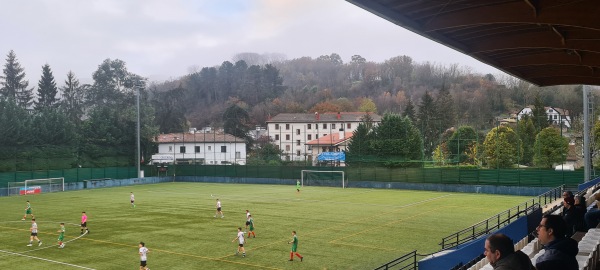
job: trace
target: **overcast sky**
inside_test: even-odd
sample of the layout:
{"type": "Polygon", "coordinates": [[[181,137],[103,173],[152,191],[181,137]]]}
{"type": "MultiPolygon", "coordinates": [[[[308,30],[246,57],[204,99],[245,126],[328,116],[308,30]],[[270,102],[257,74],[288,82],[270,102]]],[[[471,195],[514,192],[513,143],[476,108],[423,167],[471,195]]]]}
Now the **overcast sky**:
{"type": "Polygon", "coordinates": [[[369,61],[380,62],[395,56],[408,55],[418,62],[427,61],[445,64],[455,63],[471,67],[473,72],[498,74],[499,71],[474,59],[415,34],[343,0],[36,0],[18,1],[0,0],[0,22],[1,27],[0,62],[4,67],[9,50],[14,50],[32,86],[39,81],[42,65],[47,63],[51,66],[58,85],[62,85],[68,71],[72,70],[81,79],[89,79],[100,63],[107,58],[124,60],[127,64],[128,70],[153,80],[162,80],[185,75],[191,67],[217,66],[241,52],[270,53],[280,53],[291,59],[305,56],[314,57],[338,53],[346,63],[352,55],[360,55],[369,61]]]}

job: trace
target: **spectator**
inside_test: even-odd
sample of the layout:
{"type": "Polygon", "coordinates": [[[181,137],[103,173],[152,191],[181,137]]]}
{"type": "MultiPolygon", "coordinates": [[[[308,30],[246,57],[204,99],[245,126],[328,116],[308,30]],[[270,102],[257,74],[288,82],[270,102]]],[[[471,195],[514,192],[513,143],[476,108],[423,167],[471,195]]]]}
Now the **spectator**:
{"type": "Polygon", "coordinates": [[[577,195],[579,196],[575,196],[575,201],[574,205],[576,216],[575,230],[578,231],[587,231],[587,229],[584,218],[587,211],[586,202],[585,204],[585,199],[583,196],[577,195]]]}
{"type": "Polygon", "coordinates": [[[536,260],[536,270],[575,270],[579,269],[576,257],[578,253],[578,244],[574,239],[566,237],[567,226],[566,223],[562,217],[557,215],[545,215],[542,219],[536,230],[539,241],[544,246],[545,252],[536,260]]]}
{"type": "Polygon", "coordinates": [[[530,270],[534,268],[528,256],[521,251],[515,251],[513,241],[507,236],[503,234],[493,234],[486,239],[485,244],[484,254],[492,266],[496,270],[530,270]]]}
{"type": "MultiPolygon", "coordinates": [[[[573,198],[574,196],[574,194],[570,191],[564,191],[562,194],[562,196],[563,200],[569,198],[573,198]]],[[[563,217],[565,214],[565,208],[563,207],[562,212],[563,217]]]]}
{"type": "Polygon", "coordinates": [[[576,211],[574,204],[574,199],[571,197],[565,197],[563,201],[563,213],[562,215],[567,225],[567,229],[566,234],[567,237],[571,237],[574,234],[577,221],[577,215],[576,211]]]}
{"type": "MultiPolygon", "coordinates": [[[[597,208],[593,208],[588,211],[584,215],[585,222],[588,229],[595,228],[597,227],[600,221],[600,212],[597,208]]],[[[600,193],[596,193],[594,196],[595,201],[596,199],[595,205],[599,200],[600,202],[600,193]]]]}

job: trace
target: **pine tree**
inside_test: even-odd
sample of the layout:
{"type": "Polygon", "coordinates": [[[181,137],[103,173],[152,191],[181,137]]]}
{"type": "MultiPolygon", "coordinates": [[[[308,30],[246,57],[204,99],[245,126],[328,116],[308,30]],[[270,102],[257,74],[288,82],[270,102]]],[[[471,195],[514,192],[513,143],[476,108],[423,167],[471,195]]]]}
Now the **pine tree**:
{"type": "Polygon", "coordinates": [[[539,94],[535,96],[534,107],[532,110],[532,115],[534,124],[536,128],[536,135],[543,129],[549,126],[549,123],[547,114],[545,110],[545,108],[539,94]]]}
{"type": "Polygon", "coordinates": [[[80,86],[80,82],[72,71],[67,72],[67,78],[65,81],[65,86],[61,88],[62,92],[63,99],[61,102],[61,107],[71,122],[76,124],[80,122],[80,120],[83,115],[84,93],[83,94],[84,87],[80,86]]]}
{"type": "Polygon", "coordinates": [[[29,83],[25,79],[25,74],[24,70],[20,65],[13,50],[11,50],[7,56],[6,64],[4,65],[3,74],[0,79],[2,79],[0,91],[1,95],[6,98],[15,100],[20,107],[27,108],[31,105],[32,95],[32,89],[27,89],[29,83]]]}
{"type": "Polygon", "coordinates": [[[53,74],[51,69],[49,65],[45,64],[42,68],[42,75],[38,83],[38,99],[35,103],[35,109],[39,111],[45,109],[53,108],[56,104],[58,102],[56,97],[57,93],[57,88],[53,74]]]}
{"type": "Polygon", "coordinates": [[[405,110],[404,111],[402,115],[402,116],[407,117],[414,123],[416,124],[415,108],[413,103],[411,99],[408,99],[405,110]]]}
{"type": "Polygon", "coordinates": [[[420,129],[423,137],[424,147],[424,153],[426,157],[430,157],[432,154],[435,148],[441,133],[439,128],[440,120],[437,116],[437,108],[435,107],[435,103],[431,95],[426,91],[421,100],[421,102],[418,107],[419,108],[417,116],[417,123],[416,127],[420,129]]]}
{"type": "Polygon", "coordinates": [[[440,129],[445,130],[455,125],[456,115],[454,106],[454,102],[452,96],[448,90],[444,85],[440,90],[437,98],[435,104],[438,114],[437,118],[441,119],[440,120],[440,129]]]}

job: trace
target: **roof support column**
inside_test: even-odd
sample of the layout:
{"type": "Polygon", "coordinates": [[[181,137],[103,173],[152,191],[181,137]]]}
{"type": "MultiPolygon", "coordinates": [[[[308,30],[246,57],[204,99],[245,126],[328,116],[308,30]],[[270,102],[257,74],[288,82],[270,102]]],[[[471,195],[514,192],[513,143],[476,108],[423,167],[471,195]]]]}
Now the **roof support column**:
{"type": "Polygon", "coordinates": [[[584,128],[583,132],[584,140],[583,144],[584,156],[584,182],[588,182],[590,179],[591,165],[590,146],[590,121],[589,116],[590,118],[589,94],[589,88],[587,85],[583,85],[583,113],[584,128]]]}

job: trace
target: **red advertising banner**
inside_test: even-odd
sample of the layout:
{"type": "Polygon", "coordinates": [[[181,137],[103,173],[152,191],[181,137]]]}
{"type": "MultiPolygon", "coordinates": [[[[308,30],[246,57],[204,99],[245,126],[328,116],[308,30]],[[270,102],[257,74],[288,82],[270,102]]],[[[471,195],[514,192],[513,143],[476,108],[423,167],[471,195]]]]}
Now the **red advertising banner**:
{"type": "Polygon", "coordinates": [[[28,188],[22,187],[20,189],[20,195],[27,195],[34,194],[38,194],[42,192],[41,186],[32,186],[30,187],[26,187],[28,188]]]}

